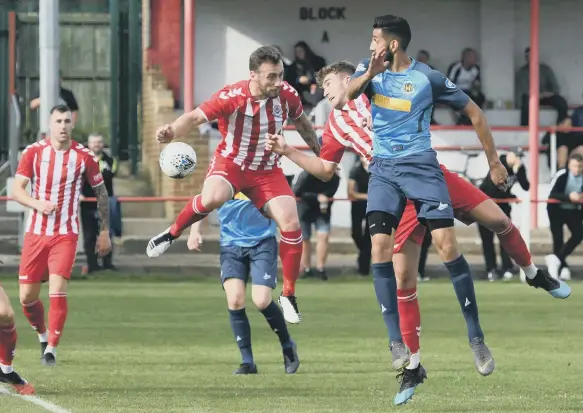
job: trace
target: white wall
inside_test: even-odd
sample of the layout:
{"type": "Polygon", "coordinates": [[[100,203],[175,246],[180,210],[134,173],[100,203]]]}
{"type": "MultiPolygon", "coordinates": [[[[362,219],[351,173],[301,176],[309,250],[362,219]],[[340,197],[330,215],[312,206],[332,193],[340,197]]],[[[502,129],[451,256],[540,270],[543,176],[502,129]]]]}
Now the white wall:
{"type": "MultiPolygon", "coordinates": [[[[376,14],[390,13],[406,17],[412,26],[413,36],[409,51],[413,56],[422,48],[430,51],[433,64],[444,71],[452,61],[459,59],[461,48],[472,47],[485,54],[482,58],[483,65],[488,67],[484,81],[486,87],[490,87],[495,98],[512,99],[513,73],[508,72],[523,64],[523,49],[529,42],[529,0],[417,0],[401,1],[391,0],[380,3],[375,0],[313,0],[305,4],[279,0],[196,0],[195,79],[195,100],[199,104],[226,83],[238,81],[248,76],[248,56],[256,48],[262,45],[279,44],[291,58],[293,45],[300,40],[304,40],[328,61],[349,60],[356,62],[367,56],[373,18],[376,14]],[[300,6],[313,7],[345,7],[346,20],[302,21],[299,16],[300,6]],[[330,43],[321,43],[323,30],[328,32],[330,43]],[[502,17],[499,12],[501,6],[505,10],[502,17]]],[[[541,0],[541,59],[553,67],[566,98],[573,103],[583,102],[583,79],[580,68],[583,61],[583,28],[583,0],[541,0]]]]}

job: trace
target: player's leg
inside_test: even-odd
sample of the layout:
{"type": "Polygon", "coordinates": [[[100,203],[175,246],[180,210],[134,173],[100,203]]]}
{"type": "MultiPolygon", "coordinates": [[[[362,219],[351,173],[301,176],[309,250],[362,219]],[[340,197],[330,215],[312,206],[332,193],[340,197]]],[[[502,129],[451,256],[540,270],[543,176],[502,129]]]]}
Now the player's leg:
{"type": "Polygon", "coordinates": [[[230,323],[233,334],[241,355],[241,363],[238,369],[234,370],[234,374],[257,374],[257,369],[254,360],[251,343],[251,333],[250,324],[246,313],[245,302],[245,287],[249,272],[248,257],[244,248],[233,246],[231,247],[221,247],[220,261],[221,265],[221,279],[226,296],[230,323]]]}
{"type": "Polygon", "coordinates": [[[284,364],[284,369],[287,374],[292,374],[296,372],[300,364],[296,344],[291,338],[282,311],[275,303],[272,298],[272,291],[275,289],[277,281],[277,267],[278,253],[277,240],[273,237],[264,240],[256,246],[250,249],[249,253],[250,265],[250,274],[252,282],[252,299],[258,310],[262,313],[273,332],[277,335],[282,349],[284,364]]]}
{"type": "Polygon", "coordinates": [[[56,351],[63,333],[68,313],[68,304],[67,297],[68,285],[75,259],[77,246],[77,237],[71,235],[53,236],[48,254],[49,286],[49,301],[50,303],[48,315],[48,344],[41,359],[44,365],[49,366],[56,366],[56,351]]]}
{"type": "Polygon", "coordinates": [[[234,164],[230,161],[215,157],[209,167],[209,171],[203,185],[202,193],[197,195],[187,203],[170,228],[152,238],[148,244],[146,253],[150,257],[157,257],[163,254],[177,238],[179,238],[183,231],[194,223],[203,219],[211,212],[221,206],[235,195],[235,188],[238,188],[243,172],[239,166],[234,164]]]}
{"type": "Polygon", "coordinates": [[[404,342],[411,354],[409,362],[400,373],[401,383],[400,388],[394,399],[396,405],[405,403],[413,397],[416,387],[427,378],[426,372],[420,361],[420,334],[421,330],[419,305],[417,297],[417,272],[425,230],[420,224],[409,237],[395,249],[393,260],[397,282],[397,297],[401,331],[404,342]]]}
{"type": "Polygon", "coordinates": [[[37,334],[39,339],[41,350],[41,359],[47,346],[48,338],[45,320],[45,311],[44,306],[39,297],[41,288],[41,282],[44,281],[48,271],[48,256],[49,246],[47,237],[27,233],[24,238],[23,246],[19,268],[19,297],[23,312],[30,324],[32,328],[37,334]]]}
{"type": "Polygon", "coordinates": [[[7,383],[14,387],[15,390],[21,394],[34,394],[34,388],[13,369],[12,364],[17,341],[17,336],[14,319],[14,311],[6,294],[0,285],[0,383],[7,383]]]}
{"type": "Polygon", "coordinates": [[[279,302],[282,307],[286,321],[293,324],[301,322],[301,314],[298,308],[295,292],[295,286],[300,272],[302,253],[302,238],[296,200],[286,178],[281,169],[276,169],[265,171],[250,172],[246,179],[254,182],[244,192],[259,210],[264,209],[268,216],[275,221],[280,231],[279,255],[282,262],[283,278],[283,287],[279,302]]]}
{"type": "Polygon", "coordinates": [[[454,212],[445,179],[434,151],[427,151],[416,155],[399,159],[399,177],[400,185],[408,199],[414,200],[418,211],[418,217],[426,222],[428,227],[432,234],[433,242],[439,255],[448,270],[467,326],[469,339],[478,371],[483,375],[491,374],[495,365],[491,354],[484,341],[484,336],[480,324],[473,280],[469,265],[459,249],[454,230],[454,212]]]}
{"type": "MultiPolygon", "coordinates": [[[[508,254],[521,268],[525,272],[527,284],[535,288],[541,288],[546,291],[552,296],[556,298],[565,298],[569,297],[571,290],[568,284],[563,281],[553,279],[546,271],[536,267],[526,244],[519,231],[513,224],[511,220],[493,200],[487,199],[469,209],[467,215],[471,221],[475,221],[497,234],[501,246],[508,254]]],[[[471,192],[464,192],[465,199],[471,198],[471,192]]],[[[480,191],[476,187],[475,191],[480,191]]],[[[468,187],[468,191],[472,191],[468,187]]]]}

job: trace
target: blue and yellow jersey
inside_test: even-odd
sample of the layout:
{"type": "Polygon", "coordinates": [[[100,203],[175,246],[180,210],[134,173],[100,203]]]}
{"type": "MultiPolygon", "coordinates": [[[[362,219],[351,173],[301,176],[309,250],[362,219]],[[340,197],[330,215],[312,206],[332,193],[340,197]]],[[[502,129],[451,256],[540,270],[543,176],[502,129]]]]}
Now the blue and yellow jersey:
{"type": "Polygon", "coordinates": [[[237,193],[233,199],[226,202],[223,206],[218,209],[218,216],[220,228],[220,246],[226,246],[253,247],[265,239],[276,235],[276,223],[262,215],[259,211],[243,193],[237,193]]]}
{"type": "MultiPolygon", "coordinates": [[[[431,149],[430,128],[431,115],[434,103],[446,103],[456,110],[462,110],[467,104],[470,98],[444,75],[423,63],[411,59],[412,63],[407,70],[400,72],[392,72],[388,70],[374,77],[370,83],[372,94],[371,103],[374,135],[373,142],[373,153],[375,157],[386,158],[397,158],[431,149]]],[[[353,78],[363,75],[367,70],[370,59],[363,59],[358,66],[353,78]]]]}

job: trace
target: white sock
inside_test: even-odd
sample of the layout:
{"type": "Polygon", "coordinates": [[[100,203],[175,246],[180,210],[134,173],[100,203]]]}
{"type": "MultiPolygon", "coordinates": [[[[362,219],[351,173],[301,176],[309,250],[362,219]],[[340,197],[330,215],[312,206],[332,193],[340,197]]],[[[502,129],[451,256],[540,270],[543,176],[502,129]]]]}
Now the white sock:
{"type": "Polygon", "coordinates": [[[418,351],[410,356],[409,364],[408,365],[406,368],[406,369],[413,370],[417,368],[419,366],[420,362],[420,351],[418,351]]]}
{"type": "Polygon", "coordinates": [[[527,278],[532,279],[536,276],[538,269],[532,262],[531,264],[525,267],[521,267],[524,272],[527,278]]]}
{"type": "Polygon", "coordinates": [[[11,365],[6,365],[0,364],[0,369],[4,374],[8,374],[13,372],[13,369],[11,365]]]}
{"type": "Polygon", "coordinates": [[[56,356],[56,347],[51,346],[47,346],[45,351],[44,354],[51,353],[55,356],[56,356]]]}
{"type": "Polygon", "coordinates": [[[45,330],[45,333],[39,334],[38,335],[39,340],[42,344],[43,343],[48,341],[48,334],[45,330]]]}

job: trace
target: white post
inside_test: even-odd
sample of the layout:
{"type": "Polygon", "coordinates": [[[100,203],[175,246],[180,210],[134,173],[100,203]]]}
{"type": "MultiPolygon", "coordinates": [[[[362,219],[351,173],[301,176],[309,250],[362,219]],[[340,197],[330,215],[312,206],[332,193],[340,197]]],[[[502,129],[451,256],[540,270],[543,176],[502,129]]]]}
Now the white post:
{"type": "Polygon", "coordinates": [[[59,33],[59,0],[40,0],[39,19],[39,40],[40,62],[40,133],[48,133],[49,117],[49,113],[51,108],[59,103],[60,84],[59,65],[60,31],[59,33]]]}
{"type": "Polygon", "coordinates": [[[551,180],[553,179],[557,171],[557,148],[556,144],[557,140],[556,131],[552,131],[550,137],[550,166],[551,180]]]}

